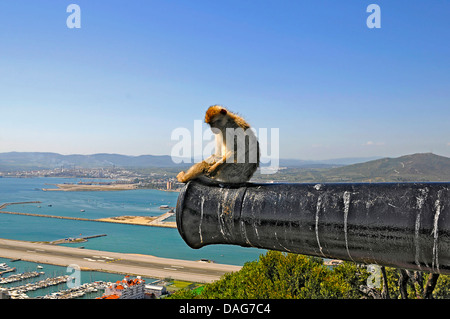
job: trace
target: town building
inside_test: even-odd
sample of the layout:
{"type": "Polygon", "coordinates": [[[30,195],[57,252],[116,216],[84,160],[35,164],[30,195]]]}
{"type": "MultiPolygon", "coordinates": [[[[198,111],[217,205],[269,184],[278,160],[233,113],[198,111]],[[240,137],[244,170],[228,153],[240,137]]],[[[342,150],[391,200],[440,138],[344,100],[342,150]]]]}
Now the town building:
{"type": "Polygon", "coordinates": [[[157,285],[153,285],[149,284],[151,285],[145,285],[145,298],[148,299],[155,299],[159,298],[163,295],[167,293],[166,288],[167,287],[157,285]]]}
{"type": "Polygon", "coordinates": [[[123,280],[113,283],[105,289],[105,293],[98,299],[145,299],[145,280],[142,280],[140,276],[138,276],[134,279],[131,279],[130,276],[125,276],[123,280]]]}

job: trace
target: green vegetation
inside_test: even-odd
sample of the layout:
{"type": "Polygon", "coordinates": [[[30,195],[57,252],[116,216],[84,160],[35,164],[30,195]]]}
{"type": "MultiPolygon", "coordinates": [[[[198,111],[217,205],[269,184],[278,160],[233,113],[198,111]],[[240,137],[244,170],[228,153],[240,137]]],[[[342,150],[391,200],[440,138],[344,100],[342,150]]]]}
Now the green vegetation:
{"type": "MultiPolygon", "coordinates": [[[[368,279],[371,275],[366,266],[360,265],[350,262],[344,262],[340,265],[335,267],[327,267],[320,258],[294,254],[288,254],[269,250],[265,255],[261,255],[258,261],[247,262],[239,272],[226,274],[219,280],[196,290],[182,289],[173,294],[168,298],[185,299],[257,299],[261,298],[268,299],[318,299],[322,298],[347,299],[376,298],[388,297],[394,299],[402,298],[400,283],[401,274],[398,269],[386,268],[386,279],[388,290],[384,289],[383,284],[384,280],[380,277],[379,288],[368,288],[368,279]]],[[[407,293],[407,298],[423,298],[426,287],[428,274],[420,274],[414,271],[415,278],[424,279],[415,281],[411,279],[403,282],[407,293]]],[[[450,298],[450,277],[440,275],[433,293],[433,298],[450,298]]]]}
{"type": "Polygon", "coordinates": [[[204,284],[192,282],[176,280],[173,280],[169,278],[164,279],[167,283],[166,287],[168,292],[171,293],[175,293],[180,291],[187,292],[199,293],[204,288],[204,284]]]}

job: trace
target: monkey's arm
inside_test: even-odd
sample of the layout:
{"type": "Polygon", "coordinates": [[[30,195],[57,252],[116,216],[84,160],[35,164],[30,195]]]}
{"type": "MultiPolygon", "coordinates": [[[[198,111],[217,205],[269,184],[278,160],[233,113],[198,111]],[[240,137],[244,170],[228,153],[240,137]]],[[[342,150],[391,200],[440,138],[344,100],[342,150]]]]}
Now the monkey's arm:
{"type": "Polygon", "coordinates": [[[234,156],[234,151],[233,153],[230,149],[222,158],[210,167],[209,168],[207,171],[209,175],[215,175],[215,174],[221,165],[227,161],[231,156],[234,156]]]}
{"type": "Polygon", "coordinates": [[[215,155],[213,155],[200,162],[195,164],[188,169],[187,172],[181,171],[177,176],[178,181],[184,183],[188,182],[188,181],[206,173],[211,166],[215,164],[217,160],[221,160],[221,158],[215,155]]]}
{"type": "Polygon", "coordinates": [[[190,167],[187,171],[188,172],[181,171],[177,176],[178,181],[182,183],[187,183],[188,181],[197,177],[204,174],[208,169],[211,165],[212,164],[209,164],[204,161],[197,163],[190,167]]]}

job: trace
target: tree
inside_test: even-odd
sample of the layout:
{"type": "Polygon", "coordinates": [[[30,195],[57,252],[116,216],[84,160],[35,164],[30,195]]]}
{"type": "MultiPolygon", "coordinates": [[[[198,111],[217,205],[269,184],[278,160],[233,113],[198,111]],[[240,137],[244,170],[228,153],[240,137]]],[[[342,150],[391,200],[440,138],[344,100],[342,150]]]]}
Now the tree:
{"type": "MultiPolygon", "coordinates": [[[[349,298],[354,292],[349,282],[341,280],[346,270],[342,268],[340,272],[335,272],[324,265],[322,259],[300,255],[269,251],[265,255],[261,255],[258,261],[246,263],[239,272],[226,274],[219,280],[206,286],[202,292],[194,297],[199,298],[233,298],[248,299],[263,298],[267,299],[296,298],[349,298]]],[[[173,297],[179,297],[184,296],[188,298],[193,297],[186,292],[177,292],[173,297]]]]}
{"type": "Polygon", "coordinates": [[[393,299],[406,298],[450,298],[450,276],[414,272],[387,267],[381,269],[380,287],[374,288],[368,287],[367,281],[370,275],[366,265],[362,265],[351,262],[345,262],[333,268],[325,266],[321,258],[292,254],[288,254],[275,251],[269,251],[256,261],[246,263],[240,271],[226,274],[218,281],[204,286],[202,291],[180,290],[169,298],[198,299],[210,298],[215,299],[225,298],[230,299],[236,298],[243,299],[278,299],[293,298],[304,299],[337,298],[353,299],[370,298],[389,298],[393,299]],[[428,275],[428,280],[423,279],[428,275]]]}

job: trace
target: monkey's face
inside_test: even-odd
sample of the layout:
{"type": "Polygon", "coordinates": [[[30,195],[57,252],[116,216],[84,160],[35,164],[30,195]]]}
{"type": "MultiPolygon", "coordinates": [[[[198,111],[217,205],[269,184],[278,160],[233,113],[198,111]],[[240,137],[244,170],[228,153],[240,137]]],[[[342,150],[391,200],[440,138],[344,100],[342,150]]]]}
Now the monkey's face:
{"type": "Polygon", "coordinates": [[[227,118],[226,115],[218,114],[217,115],[212,117],[210,120],[208,124],[209,124],[213,132],[213,133],[217,134],[219,133],[221,129],[225,127],[227,122],[227,118]]]}
{"type": "Polygon", "coordinates": [[[217,116],[214,117],[210,120],[208,124],[209,124],[211,128],[218,128],[218,124],[219,124],[218,122],[219,120],[217,116]]]}
{"type": "Polygon", "coordinates": [[[228,111],[224,108],[221,107],[217,105],[213,106],[211,106],[207,111],[205,115],[205,122],[209,124],[211,128],[216,128],[221,129],[226,125],[227,121],[227,115],[228,111]]]}

